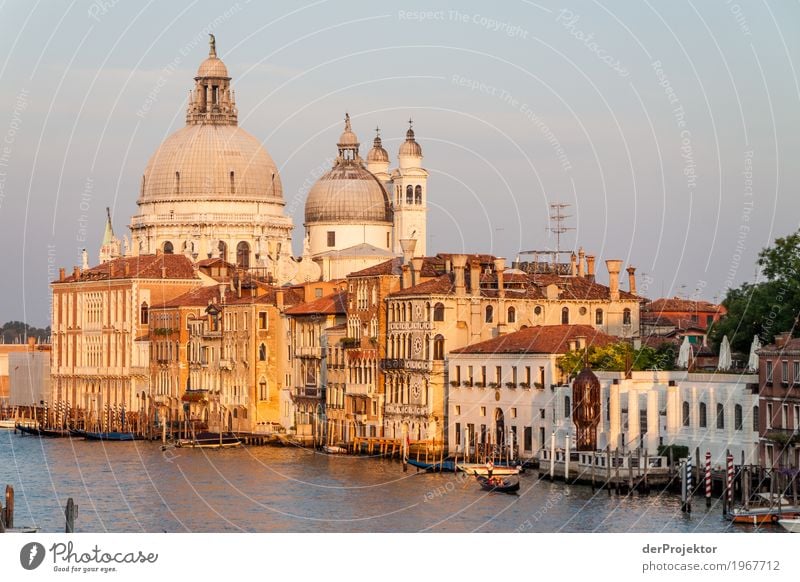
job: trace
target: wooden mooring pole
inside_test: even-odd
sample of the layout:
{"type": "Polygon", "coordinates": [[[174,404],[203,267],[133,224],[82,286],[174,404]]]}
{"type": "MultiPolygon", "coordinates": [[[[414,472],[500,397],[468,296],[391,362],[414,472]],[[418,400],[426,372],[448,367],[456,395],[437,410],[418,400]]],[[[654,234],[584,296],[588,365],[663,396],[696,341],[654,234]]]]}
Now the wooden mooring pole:
{"type": "Polygon", "coordinates": [[[65,510],[65,516],[66,520],[65,533],[74,533],[74,528],[75,520],[77,509],[72,498],[68,498],[65,510]]]}
{"type": "Polygon", "coordinates": [[[4,524],[9,529],[14,527],[14,488],[10,485],[6,485],[5,494],[5,508],[3,512],[1,512],[4,524]]]}

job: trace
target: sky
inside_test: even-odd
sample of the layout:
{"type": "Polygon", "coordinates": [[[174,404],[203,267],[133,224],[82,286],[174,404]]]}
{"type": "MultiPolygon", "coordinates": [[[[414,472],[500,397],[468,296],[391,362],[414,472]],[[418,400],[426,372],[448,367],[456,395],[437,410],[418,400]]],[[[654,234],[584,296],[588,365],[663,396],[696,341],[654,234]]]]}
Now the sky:
{"type": "Polygon", "coordinates": [[[720,301],[728,289],[755,278],[757,253],[778,237],[796,231],[800,214],[798,144],[800,137],[800,3],[717,0],[686,2],[466,2],[208,1],[17,1],[0,2],[0,246],[0,322],[15,319],[41,326],[49,322],[49,284],[63,267],[79,266],[82,247],[96,263],[108,205],[117,235],[127,234],[145,164],[163,139],[184,125],[185,106],[197,66],[207,56],[209,31],[233,79],[241,127],[260,139],[280,169],[287,207],[295,226],[294,252],[302,253],[303,205],[309,186],[329,165],[347,111],[366,155],[377,125],[393,163],[411,117],[429,175],[428,252],[486,252],[512,260],[528,249],[555,249],[556,240],[548,230],[551,203],[569,203],[561,249],[582,248],[598,257],[598,279],[607,280],[604,259],[620,259],[637,268],[639,293],[649,297],[680,296],[720,301]]]}

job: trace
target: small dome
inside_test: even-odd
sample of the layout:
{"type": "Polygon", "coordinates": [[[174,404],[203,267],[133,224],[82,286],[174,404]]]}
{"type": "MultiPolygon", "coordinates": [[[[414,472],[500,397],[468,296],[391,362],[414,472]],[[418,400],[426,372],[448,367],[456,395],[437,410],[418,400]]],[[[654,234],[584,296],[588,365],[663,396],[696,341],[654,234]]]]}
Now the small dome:
{"type": "Polygon", "coordinates": [[[573,390],[587,388],[593,388],[600,389],[600,384],[599,380],[592,370],[587,365],[577,376],[573,383],[573,390]]]}
{"type": "Polygon", "coordinates": [[[222,60],[215,56],[211,56],[203,61],[198,68],[197,77],[210,77],[227,78],[229,77],[227,69],[222,60]]]}
{"type": "Polygon", "coordinates": [[[392,212],[387,193],[376,177],[364,167],[358,159],[353,161],[341,161],[315,183],[309,192],[305,207],[305,225],[315,223],[392,223],[392,212]]]}
{"type": "Polygon", "coordinates": [[[373,148],[368,152],[367,159],[368,162],[389,162],[389,157],[388,153],[382,146],[382,140],[378,134],[373,141],[373,148]]]}
{"type": "Polygon", "coordinates": [[[414,132],[412,128],[409,128],[406,134],[406,139],[401,145],[399,149],[399,156],[409,156],[422,157],[422,150],[420,145],[416,141],[414,132]]]}

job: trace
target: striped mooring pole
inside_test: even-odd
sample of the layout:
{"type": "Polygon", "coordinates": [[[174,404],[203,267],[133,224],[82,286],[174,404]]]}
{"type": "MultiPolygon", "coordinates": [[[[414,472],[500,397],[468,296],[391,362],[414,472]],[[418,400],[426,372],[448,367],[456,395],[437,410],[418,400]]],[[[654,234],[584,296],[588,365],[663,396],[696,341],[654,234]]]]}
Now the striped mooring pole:
{"type": "Polygon", "coordinates": [[[711,503],[712,489],[711,457],[710,450],[705,453],[705,489],[706,507],[710,507],[711,503]]]}
{"type": "Polygon", "coordinates": [[[691,513],[691,504],[693,488],[692,481],[692,459],[691,455],[687,458],[685,467],[686,481],[686,496],[685,501],[686,509],[686,513],[691,513]]]}
{"type": "Polygon", "coordinates": [[[727,464],[727,492],[726,490],[727,498],[727,502],[729,506],[732,504],[733,498],[733,491],[734,469],[734,462],[733,455],[729,453],[726,458],[727,464]]]}

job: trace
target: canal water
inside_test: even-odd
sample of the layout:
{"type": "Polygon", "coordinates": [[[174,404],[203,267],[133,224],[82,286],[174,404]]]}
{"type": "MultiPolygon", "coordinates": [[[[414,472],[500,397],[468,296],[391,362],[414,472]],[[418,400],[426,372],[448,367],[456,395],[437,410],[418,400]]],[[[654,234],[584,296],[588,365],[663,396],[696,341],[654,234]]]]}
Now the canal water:
{"type": "MultiPolygon", "coordinates": [[[[41,439],[0,430],[0,485],[13,484],[16,492],[16,526],[38,526],[47,533],[64,531],[63,507],[70,496],[80,508],[75,529],[79,532],[714,532],[754,531],[752,527],[733,525],[723,519],[718,504],[706,511],[704,500],[697,498],[691,518],[681,513],[679,499],[673,494],[610,496],[604,491],[539,480],[533,471],[522,476],[519,495],[482,492],[474,480],[463,475],[416,473],[413,466],[404,474],[399,462],[360,457],[331,456],[300,448],[257,447],[222,450],[173,449],[162,452],[157,442],[103,443],[72,439],[41,439]]],[[[778,532],[768,525],[759,531],[778,532]]]]}

